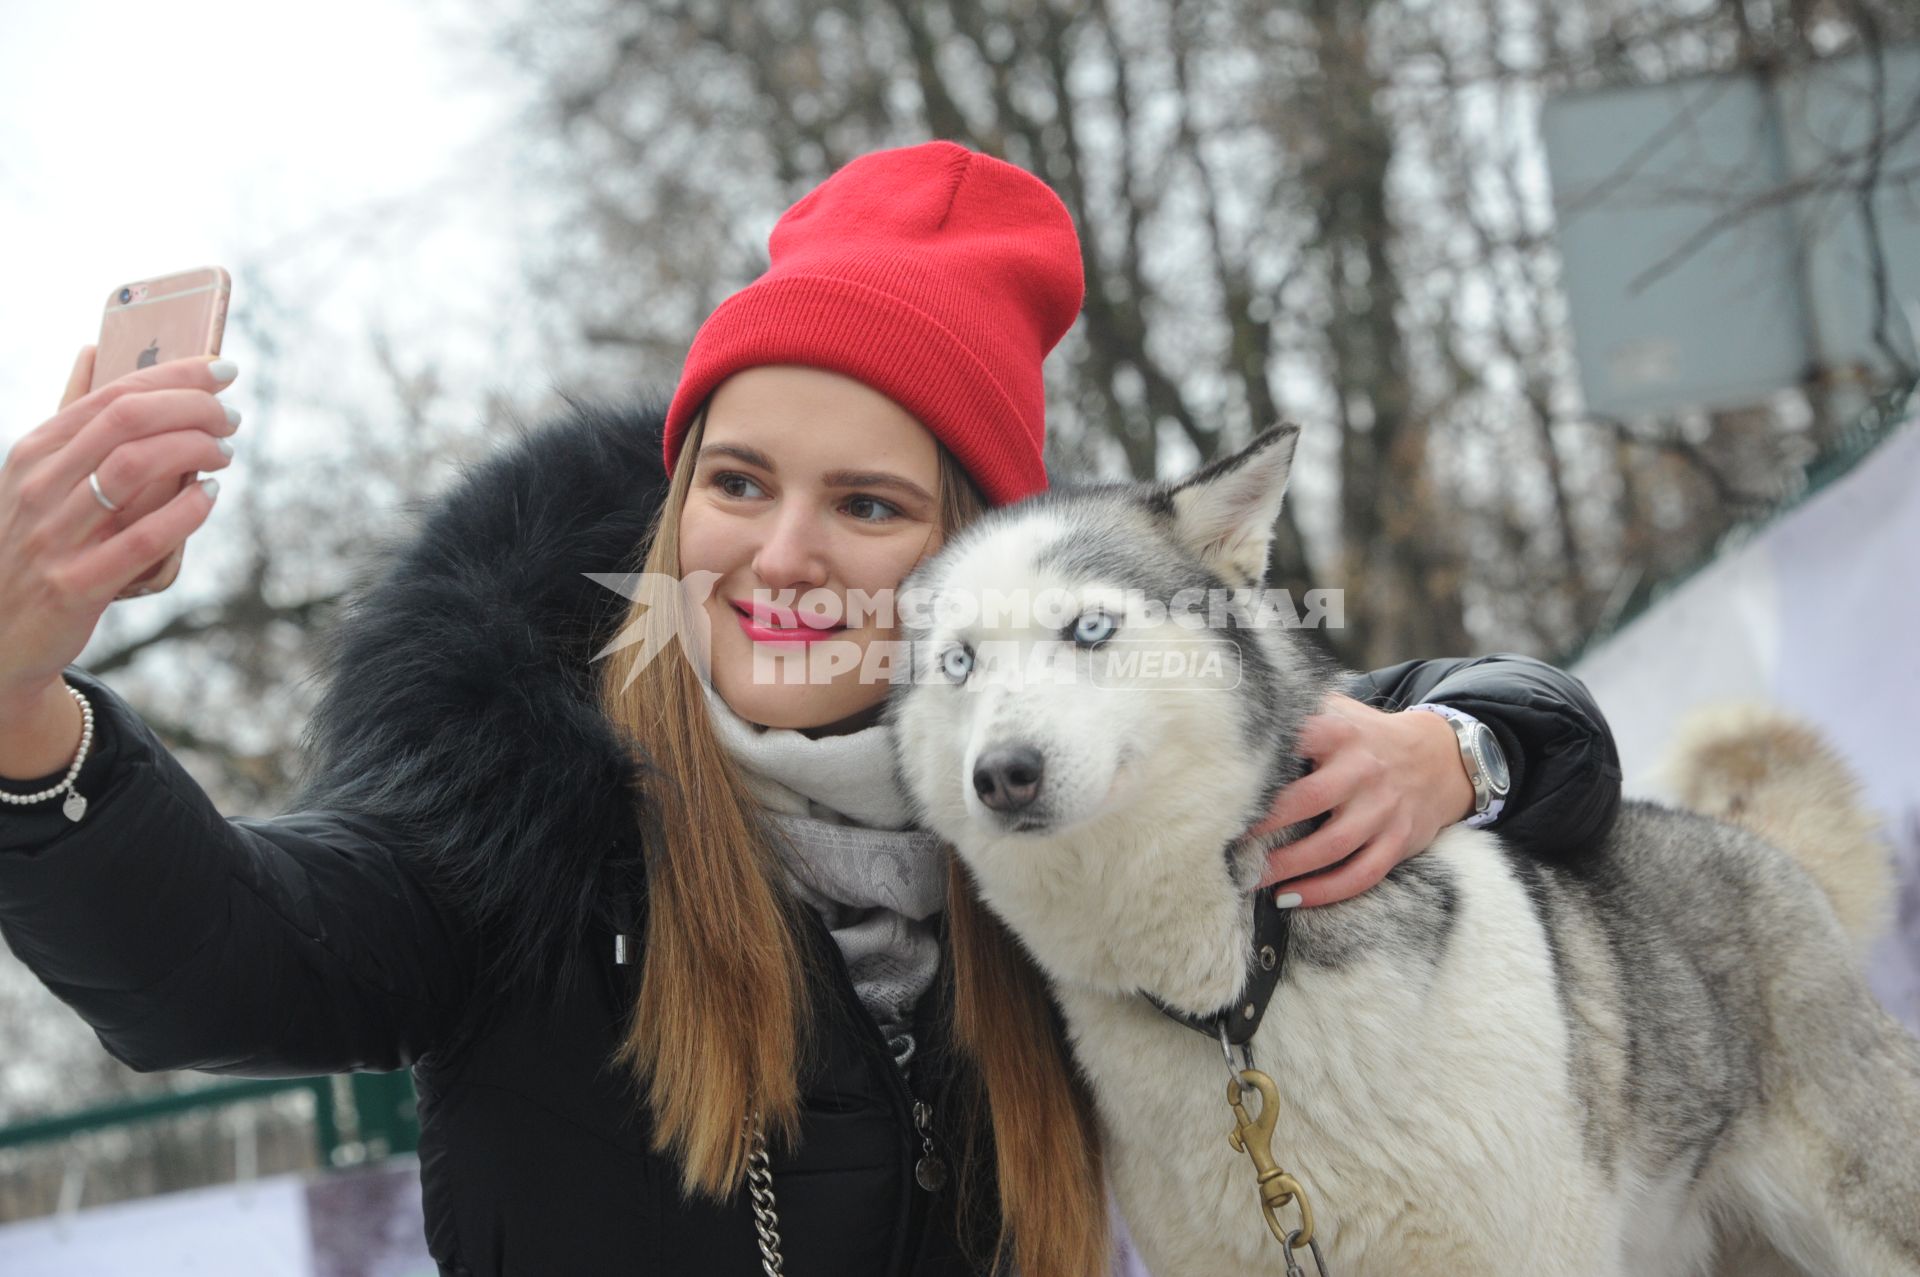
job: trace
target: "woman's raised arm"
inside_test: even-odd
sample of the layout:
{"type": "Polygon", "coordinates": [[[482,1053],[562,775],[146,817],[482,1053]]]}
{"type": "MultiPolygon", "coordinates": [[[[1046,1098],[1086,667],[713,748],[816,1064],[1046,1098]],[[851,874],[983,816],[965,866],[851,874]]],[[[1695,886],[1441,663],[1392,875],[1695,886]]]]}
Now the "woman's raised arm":
{"type": "MultiPolygon", "coordinates": [[[[186,1069],[261,1077],[403,1068],[452,1038],[469,1003],[478,946],[397,850],[398,831],[367,818],[322,809],[263,819],[226,819],[126,702],[102,682],[72,667],[64,676],[92,702],[96,737],[75,784],[88,801],[81,820],[70,820],[56,801],[0,808],[0,934],[30,970],[89,1023],[111,1055],[137,1070],[186,1069]]],[[[46,787],[39,781],[0,781],[7,793],[46,787]]]]}

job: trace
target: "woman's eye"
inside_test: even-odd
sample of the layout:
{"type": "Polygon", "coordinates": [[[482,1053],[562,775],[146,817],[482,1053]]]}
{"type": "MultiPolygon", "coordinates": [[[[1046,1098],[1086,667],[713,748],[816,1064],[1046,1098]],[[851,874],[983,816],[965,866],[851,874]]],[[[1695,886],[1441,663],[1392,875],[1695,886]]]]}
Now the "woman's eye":
{"type": "Polygon", "coordinates": [[[743,498],[760,492],[759,485],[747,476],[734,472],[725,472],[714,477],[713,484],[729,496],[743,498]]]}
{"type": "Polygon", "coordinates": [[[1083,646],[1093,646],[1110,638],[1117,628],[1117,623],[1112,616],[1104,612],[1091,612],[1081,616],[1076,622],[1073,629],[1073,641],[1083,646]]]}
{"type": "Polygon", "coordinates": [[[973,662],[973,654],[965,646],[956,646],[948,649],[942,656],[942,671],[954,683],[963,682],[970,672],[973,662]]]}
{"type": "Polygon", "coordinates": [[[889,503],[869,496],[855,496],[848,501],[847,507],[857,520],[871,522],[883,522],[899,515],[900,511],[889,503]],[[876,510],[882,513],[868,514],[859,513],[863,510],[876,510]]]}

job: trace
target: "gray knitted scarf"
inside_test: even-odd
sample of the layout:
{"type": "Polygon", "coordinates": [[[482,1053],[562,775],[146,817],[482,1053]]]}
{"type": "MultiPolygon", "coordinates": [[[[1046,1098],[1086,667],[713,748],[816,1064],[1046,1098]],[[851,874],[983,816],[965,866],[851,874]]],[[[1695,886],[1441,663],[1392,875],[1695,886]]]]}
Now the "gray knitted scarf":
{"type": "Polygon", "coordinates": [[[880,723],[846,735],[811,738],[796,730],[761,727],[743,720],[709,685],[706,694],[717,734],[747,774],[747,779],[783,837],[782,857],[795,893],[821,915],[845,960],[860,1000],[894,1050],[896,1061],[906,1070],[915,1046],[909,1029],[913,1009],[933,981],[940,955],[934,920],[945,904],[945,865],[938,837],[909,827],[910,808],[894,774],[891,727],[880,723]]]}

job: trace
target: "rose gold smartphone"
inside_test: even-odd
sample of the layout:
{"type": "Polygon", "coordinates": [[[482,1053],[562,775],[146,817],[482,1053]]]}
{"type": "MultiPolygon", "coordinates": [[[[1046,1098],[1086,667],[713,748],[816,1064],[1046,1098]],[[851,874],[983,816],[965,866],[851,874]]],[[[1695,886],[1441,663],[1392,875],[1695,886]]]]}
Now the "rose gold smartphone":
{"type": "MultiPolygon", "coordinates": [[[[134,370],[182,358],[217,355],[221,348],[232,284],[227,271],[216,265],[117,286],[108,295],[96,352],[91,389],[96,389],[134,370]]],[[[176,481],[150,485],[148,489],[121,501],[122,509],[114,518],[123,527],[159,507],[197,478],[197,472],[187,472],[176,481]]],[[[183,551],[177,549],[130,584],[115,597],[124,598],[157,593],[169,587],[178,575],[183,551]]]]}

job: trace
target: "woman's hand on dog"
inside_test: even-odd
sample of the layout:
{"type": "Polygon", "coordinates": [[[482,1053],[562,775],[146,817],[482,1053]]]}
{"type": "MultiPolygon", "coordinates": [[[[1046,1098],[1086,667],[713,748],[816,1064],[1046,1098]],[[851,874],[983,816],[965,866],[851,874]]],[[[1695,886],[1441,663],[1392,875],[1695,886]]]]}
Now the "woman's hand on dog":
{"type": "Polygon", "coordinates": [[[1442,829],[1472,814],[1475,799],[1452,727],[1441,716],[1428,713],[1387,713],[1334,693],[1303,727],[1297,748],[1314,766],[1309,774],[1281,789],[1266,817],[1245,835],[1252,839],[1330,812],[1330,818],[1306,837],[1271,852],[1260,886],[1298,895],[1297,905],[1311,907],[1348,899],[1377,884],[1397,864],[1429,846],[1442,829]]]}

